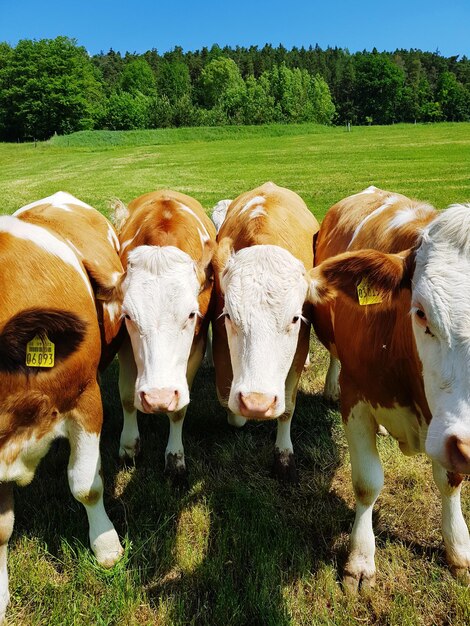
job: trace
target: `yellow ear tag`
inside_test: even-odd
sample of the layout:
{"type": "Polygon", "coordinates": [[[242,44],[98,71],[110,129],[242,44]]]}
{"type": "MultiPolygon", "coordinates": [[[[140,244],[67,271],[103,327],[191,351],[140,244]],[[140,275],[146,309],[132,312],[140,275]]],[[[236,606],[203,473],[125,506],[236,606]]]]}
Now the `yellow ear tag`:
{"type": "Polygon", "coordinates": [[[382,294],[371,286],[369,284],[365,276],[357,286],[358,299],[361,306],[380,303],[383,301],[382,294]]]}
{"type": "Polygon", "coordinates": [[[49,368],[54,366],[55,352],[55,344],[53,343],[46,337],[44,339],[36,335],[26,346],[26,365],[30,367],[47,367],[49,368]]]}

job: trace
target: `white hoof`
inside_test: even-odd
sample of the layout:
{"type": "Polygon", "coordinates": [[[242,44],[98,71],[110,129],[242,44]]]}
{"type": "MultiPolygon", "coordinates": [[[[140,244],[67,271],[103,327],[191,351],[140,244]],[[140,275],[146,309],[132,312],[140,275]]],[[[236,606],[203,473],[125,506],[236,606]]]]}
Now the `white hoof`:
{"type": "Polygon", "coordinates": [[[95,539],[91,544],[92,549],[99,564],[103,567],[108,569],[114,566],[119,561],[122,556],[124,551],[120,543],[117,533],[114,528],[104,532],[95,539]]]}

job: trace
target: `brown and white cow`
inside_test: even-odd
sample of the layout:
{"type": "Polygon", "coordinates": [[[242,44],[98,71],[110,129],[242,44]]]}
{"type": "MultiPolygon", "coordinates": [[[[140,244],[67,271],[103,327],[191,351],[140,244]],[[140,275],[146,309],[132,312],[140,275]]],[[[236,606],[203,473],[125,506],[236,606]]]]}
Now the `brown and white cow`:
{"type": "Polygon", "coordinates": [[[320,226],[301,198],[293,192],[270,182],[241,195],[230,204],[218,234],[219,248],[213,260],[216,271],[216,307],[213,323],[213,351],[218,398],[227,411],[229,423],[240,427],[249,419],[278,419],[274,471],[279,477],[293,479],[296,475],[290,431],[291,419],[294,411],[298,384],[309,349],[310,321],[310,306],[305,304],[309,285],[307,271],[313,267],[313,239],[320,226]]]}
{"type": "MultiPolygon", "coordinates": [[[[101,356],[100,328],[95,305],[94,287],[110,288],[123,272],[116,249],[117,240],[109,223],[95,209],[66,193],[60,192],[21,209],[13,216],[0,216],[0,291],[2,295],[0,311],[0,621],[3,620],[8,602],[7,544],[13,528],[13,483],[26,486],[33,478],[37,466],[56,437],[67,437],[70,443],[69,484],[74,497],[84,505],[88,516],[90,544],[99,563],[109,568],[120,558],[122,550],[117,534],[104,509],[99,446],[103,414],[97,372],[101,356]]],[[[107,314],[101,309],[104,336],[111,342],[118,326],[113,327],[107,314]]]]}
{"type": "Polygon", "coordinates": [[[208,327],[212,288],[212,271],[210,263],[216,245],[214,226],[198,202],[187,195],[169,190],[160,190],[143,195],[131,202],[127,210],[121,204],[120,213],[122,223],[120,227],[121,259],[126,272],[116,295],[121,306],[128,334],[119,353],[120,367],[119,384],[124,416],[124,422],[120,446],[120,457],[134,459],[139,447],[139,434],[137,420],[137,409],[147,414],[166,413],[170,421],[170,433],[166,453],[166,471],[176,478],[185,475],[185,463],[182,439],[182,427],[188,404],[191,385],[204,355],[208,327]]]}
{"type": "Polygon", "coordinates": [[[352,590],[375,581],[375,541],[372,526],[372,510],[383,483],[383,472],[376,447],[376,434],[379,424],[398,440],[401,449],[406,455],[425,451],[431,457],[434,479],[442,497],[442,528],[448,561],[454,573],[467,575],[470,562],[470,539],[460,506],[460,489],[464,474],[470,474],[470,299],[470,206],[456,205],[439,214],[430,205],[410,200],[404,196],[370,187],[364,191],[339,202],[328,211],[319,233],[316,248],[316,267],[312,274],[311,299],[315,302],[314,325],[320,339],[340,361],[341,410],[350,452],[353,484],[357,504],[355,521],[350,540],[350,553],[345,569],[345,582],[352,590]]]}

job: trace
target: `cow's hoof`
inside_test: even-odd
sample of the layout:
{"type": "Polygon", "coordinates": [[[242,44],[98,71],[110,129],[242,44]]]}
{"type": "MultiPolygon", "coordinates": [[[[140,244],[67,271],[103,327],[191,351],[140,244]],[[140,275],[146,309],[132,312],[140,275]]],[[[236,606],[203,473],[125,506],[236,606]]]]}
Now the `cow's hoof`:
{"type": "Polygon", "coordinates": [[[119,540],[119,539],[114,527],[98,536],[91,544],[93,551],[98,562],[102,567],[108,569],[114,566],[121,558],[124,552],[119,540]]]}
{"type": "Polygon", "coordinates": [[[181,489],[185,490],[189,487],[187,470],[184,459],[181,454],[172,453],[166,454],[165,470],[164,474],[171,482],[172,486],[176,489],[181,489]]]}
{"type": "Polygon", "coordinates": [[[282,452],[278,450],[275,450],[272,471],[272,476],[285,483],[297,484],[299,482],[297,470],[296,468],[294,454],[291,452],[282,452]]]}
{"type": "Polygon", "coordinates": [[[453,577],[461,583],[468,585],[470,585],[470,575],[469,571],[467,567],[450,566],[450,570],[453,577]]]}
{"type": "Polygon", "coordinates": [[[119,460],[121,467],[127,468],[135,466],[137,461],[140,456],[141,452],[140,439],[135,439],[134,445],[130,446],[120,445],[119,454],[119,460]]]}
{"type": "Polygon", "coordinates": [[[339,386],[331,388],[325,386],[323,394],[324,400],[329,403],[333,405],[337,405],[339,403],[340,399],[340,391],[339,386]]]}
{"type": "Polygon", "coordinates": [[[364,592],[374,587],[376,580],[376,576],[375,572],[363,572],[353,573],[349,571],[345,571],[343,578],[343,587],[346,593],[351,595],[355,595],[359,592],[364,592]]]}

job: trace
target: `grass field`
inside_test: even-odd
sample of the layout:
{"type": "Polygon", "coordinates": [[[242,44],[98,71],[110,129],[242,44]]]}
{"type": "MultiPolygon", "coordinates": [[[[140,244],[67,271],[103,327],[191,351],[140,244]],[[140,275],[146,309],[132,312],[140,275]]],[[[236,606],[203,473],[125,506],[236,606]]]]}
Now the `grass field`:
{"type": "MultiPolygon", "coordinates": [[[[269,476],[276,424],[249,424],[239,431],[229,427],[216,400],[212,369],[203,366],[195,382],[184,434],[190,488],[175,491],[162,475],[168,426],[165,417],[140,416],[143,456],[135,468],[121,470],[116,462],[121,421],[117,387],[117,369],[114,363],[102,379],[105,420],[102,442],[107,510],[126,546],[125,558],[110,572],[100,569],[87,546],[86,514],[69,492],[66,476],[68,450],[65,441],[51,450],[30,487],[16,490],[16,521],[9,556],[11,602],[7,623],[21,625],[212,625],[235,626],[280,625],[461,625],[470,623],[470,590],[452,579],[444,563],[440,529],[440,507],[429,464],[425,457],[404,458],[392,438],[380,438],[379,447],[385,470],[385,486],[375,509],[377,587],[356,599],[345,596],[340,583],[354,511],[347,449],[337,410],[323,402],[321,391],[326,362],[325,352],[312,337],[312,367],[304,376],[291,432],[301,481],[298,486],[281,485],[269,476]]],[[[171,187],[195,196],[207,207],[271,179],[298,192],[320,220],[332,203],[371,184],[427,200],[440,209],[453,202],[470,201],[470,124],[446,124],[343,129],[303,126],[255,128],[187,129],[125,133],[80,133],[41,144],[0,145],[0,212],[5,213],[61,189],[72,193],[106,213],[110,197],[127,200],[158,187],[171,187]]],[[[470,521],[470,497],[464,485],[463,509],[470,521]]]]}

